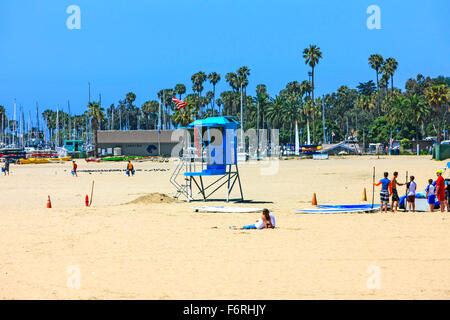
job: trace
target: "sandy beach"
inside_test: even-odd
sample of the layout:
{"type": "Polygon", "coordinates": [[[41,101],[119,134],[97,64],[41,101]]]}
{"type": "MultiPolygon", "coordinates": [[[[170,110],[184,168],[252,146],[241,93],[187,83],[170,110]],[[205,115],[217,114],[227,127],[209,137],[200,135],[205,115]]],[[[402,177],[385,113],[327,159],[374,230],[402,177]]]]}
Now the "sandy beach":
{"type": "MultiPolygon", "coordinates": [[[[435,178],[435,170],[445,166],[444,162],[431,161],[429,156],[379,156],[350,156],[319,160],[281,160],[275,174],[263,175],[261,169],[269,165],[264,162],[241,164],[240,169],[245,200],[254,202],[228,205],[271,209],[277,218],[276,230],[229,230],[229,226],[240,226],[253,223],[260,215],[253,213],[195,213],[192,207],[205,205],[200,201],[191,203],[153,195],[159,193],[171,196],[176,192],[168,180],[176,163],[134,162],[136,169],[170,169],[166,171],[142,171],[129,178],[122,172],[80,173],[78,179],[71,176],[71,164],[12,165],[10,177],[0,176],[0,298],[5,299],[450,299],[450,214],[433,213],[317,214],[312,215],[294,214],[293,210],[311,207],[312,194],[316,192],[318,204],[360,204],[365,186],[370,204],[372,195],[372,167],[376,167],[378,181],[384,171],[399,171],[400,180],[404,180],[406,170],[415,177],[420,191],[425,189],[428,178],[435,178]],[[74,269],[80,271],[79,289],[67,285],[74,269]],[[379,288],[374,288],[367,285],[374,269],[379,270],[379,288]],[[92,206],[85,208],[85,195],[90,193],[93,179],[95,184],[92,206]],[[46,209],[47,195],[51,197],[53,209],[46,209]]],[[[78,159],[78,170],[125,168],[125,163],[88,163],[78,159]]],[[[379,201],[379,189],[375,190],[375,203],[379,201]]],[[[225,205],[220,201],[207,204],[225,205]]],[[[224,190],[217,195],[224,197],[224,190]]]]}

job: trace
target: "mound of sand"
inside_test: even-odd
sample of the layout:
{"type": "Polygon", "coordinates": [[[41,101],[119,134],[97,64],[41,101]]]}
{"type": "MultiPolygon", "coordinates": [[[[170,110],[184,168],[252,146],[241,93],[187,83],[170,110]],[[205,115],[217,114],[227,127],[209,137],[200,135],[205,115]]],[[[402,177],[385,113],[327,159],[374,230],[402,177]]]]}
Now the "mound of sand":
{"type": "Polygon", "coordinates": [[[171,203],[175,202],[175,199],[165,194],[157,193],[153,193],[139,197],[136,199],[126,204],[143,204],[162,203],[171,203]]]}

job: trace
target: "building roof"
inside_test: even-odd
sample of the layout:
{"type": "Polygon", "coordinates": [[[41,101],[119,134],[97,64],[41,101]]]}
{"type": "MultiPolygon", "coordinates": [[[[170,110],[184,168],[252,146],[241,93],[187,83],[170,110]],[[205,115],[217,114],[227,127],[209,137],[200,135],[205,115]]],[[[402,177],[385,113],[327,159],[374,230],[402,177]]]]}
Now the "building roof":
{"type": "Polygon", "coordinates": [[[99,130],[97,135],[98,139],[98,143],[158,143],[158,141],[162,143],[178,143],[178,139],[172,140],[172,134],[175,130],[160,130],[161,134],[158,134],[158,130],[131,130],[127,131],[111,130],[99,130]]]}
{"type": "Polygon", "coordinates": [[[197,120],[188,125],[188,127],[201,126],[213,126],[217,125],[224,126],[229,127],[227,126],[233,127],[237,127],[237,126],[239,122],[232,117],[230,116],[227,116],[223,117],[211,117],[204,119],[197,120]]]}

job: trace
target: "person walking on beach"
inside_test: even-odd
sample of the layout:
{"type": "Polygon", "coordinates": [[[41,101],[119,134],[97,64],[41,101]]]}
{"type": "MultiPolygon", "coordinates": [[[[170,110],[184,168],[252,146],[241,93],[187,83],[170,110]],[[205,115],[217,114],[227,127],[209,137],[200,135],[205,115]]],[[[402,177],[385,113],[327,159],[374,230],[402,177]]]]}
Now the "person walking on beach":
{"type": "Polygon", "coordinates": [[[389,199],[391,192],[390,191],[392,187],[391,182],[388,178],[388,172],[384,172],[384,178],[382,179],[377,183],[372,183],[376,186],[382,185],[382,188],[380,192],[380,212],[383,212],[383,206],[384,208],[385,213],[387,213],[387,208],[389,203],[389,199]]]}
{"type": "Polygon", "coordinates": [[[240,228],[236,227],[230,227],[230,229],[235,230],[239,230],[260,229],[266,229],[271,228],[271,229],[275,228],[275,217],[270,213],[268,209],[263,209],[263,210],[261,218],[256,221],[256,223],[249,225],[244,226],[240,228]]]}
{"type": "Polygon", "coordinates": [[[130,174],[134,176],[135,170],[134,172],[134,168],[131,162],[132,161],[128,161],[126,172],[129,177],[130,177],[130,174]]]}
{"type": "Polygon", "coordinates": [[[391,184],[391,194],[392,198],[391,203],[391,212],[396,212],[397,212],[398,207],[400,199],[399,198],[397,189],[397,185],[401,186],[405,185],[401,183],[397,182],[398,172],[394,172],[393,174],[393,178],[391,184]],[[395,211],[394,210],[394,203],[395,205],[395,211]]]}
{"type": "Polygon", "coordinates": [[[429,185],[426,187],[425,192],[426,190],[426,195],[427,201],[430,207],[430,212],[434,212],[435,200],[435,187],[433,184],[433,180],[431,179],[428,180],[429,185]]]}
{"type": "Polygon", "coordinates": [[[443,177],[442,176],[442,170],[437,170],[436,173],[437,177],[438,177],[436,181],[436,193],[438,200],[440,203],[440,212],[444,212],[446,206],[448,212],[448,204],[446,203],[445,196],[445,181],[443,177]]]}
{"type": "Polygon", "coordinates": [[[412,212],[415,212],[415,197],[417,186],[415,182],[414,181],[414,176],[412,176],[410,177],[410,181],[407,185],[407,195],[408,211],[411,212],[411,208],[412,208],[412,212]]]}
{"type": "Polygon", "coordinates": [[[8,175],[9,177],[9,166],[10,164],[8,159],[5,159],[5,161],[3,171],[5,176],[8,175]]]}
{"type": "Polygon", "coordinates": [[[77,177],[77,165],[75,161],[73,161],[72,175],[76,177],[77,177]]]}

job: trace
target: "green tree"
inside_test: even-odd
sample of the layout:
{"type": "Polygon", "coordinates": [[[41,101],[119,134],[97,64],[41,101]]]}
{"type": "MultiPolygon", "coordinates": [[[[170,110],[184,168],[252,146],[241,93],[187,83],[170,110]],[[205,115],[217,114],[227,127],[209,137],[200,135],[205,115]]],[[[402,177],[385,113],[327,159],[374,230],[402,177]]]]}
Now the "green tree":
{"type": "Polygon", "coordinates": [[[432,109],[435,114],[435,118],[437,126],[436,127],[437,141],[438,145],[441,141],[442,122],[444,115],[448,110],[448,105],[450,98],[449,87],[443,84],[439,85],[434,85],[430,87],[425,90],[425,96],[428,103],[432,109]]]}
{"type": "Polygon", "coordinates": [[[198,114],[197,102],[196,99],[191,96],[187,96],[185,100],[187,104],[184,108],[176,110],[173,116],[173,119],[175,123],[184,127],[186,127],[186,126],[194,121],[198,114]]]}

